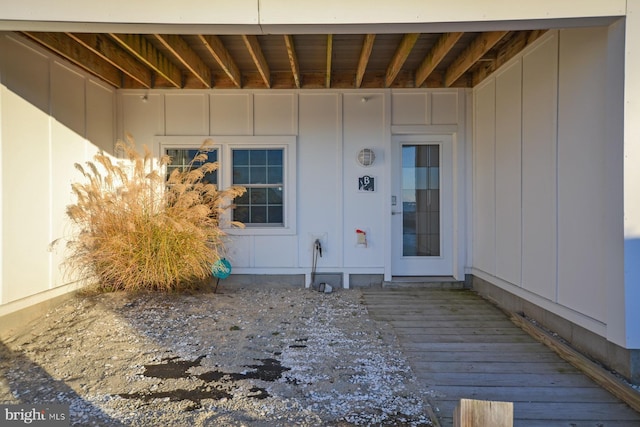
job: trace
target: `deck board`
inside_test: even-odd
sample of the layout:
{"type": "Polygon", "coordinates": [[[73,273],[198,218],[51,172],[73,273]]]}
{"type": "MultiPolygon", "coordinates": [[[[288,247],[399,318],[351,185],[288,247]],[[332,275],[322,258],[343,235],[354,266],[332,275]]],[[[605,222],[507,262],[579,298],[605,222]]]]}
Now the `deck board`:
{"type": "Polygon", "coordinates": [[[461,398],[514,402],[514,425],[523,427],[550,426],[640,426],[640,414],[628,406],[511,322],[503,312],[468,290],[427,289],[417,287],[375,288],[363,290],[363,299],[373,319],[387,322],[393,327],[402,348],[417,378],[433,391],[431,402],[443,427],[452,426],[453,409],[461,398]]]}

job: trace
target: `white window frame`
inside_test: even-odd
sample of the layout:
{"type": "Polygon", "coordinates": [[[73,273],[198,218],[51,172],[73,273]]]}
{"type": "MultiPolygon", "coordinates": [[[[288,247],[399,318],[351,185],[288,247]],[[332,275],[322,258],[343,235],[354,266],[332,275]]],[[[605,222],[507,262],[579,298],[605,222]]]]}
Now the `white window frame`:
{"type": "Polygon", "coordinates": [[[294,235],[297,231],[296,199],[297,195],[297,140],[295,136],[286,135],[282,136],[160,136],[154,137],[154,145],[158,156],[164,155],[167,149],[198,149],[205,140],[209,139],[213,142],[210,147],[218,150],[218,186],[221,190],[233,185],[232,149],[283,149],[283,181],[283,201],[284,205],[282,226],[251,224],[244,228],[236,228],[229,226],[233,214],[230,210],[224,213],[221,223],[221,228],[230,235],[294,235]]]}

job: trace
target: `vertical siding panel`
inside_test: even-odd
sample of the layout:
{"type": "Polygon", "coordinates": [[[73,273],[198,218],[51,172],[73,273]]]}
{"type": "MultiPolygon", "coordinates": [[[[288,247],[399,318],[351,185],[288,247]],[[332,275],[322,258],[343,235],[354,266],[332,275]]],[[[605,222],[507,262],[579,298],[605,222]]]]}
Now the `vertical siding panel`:
{"type": "Polygon", "coordinates": [[[520,284],[521,274],[521,236],[522,232],[521,215],[521,147],[522,117],[521,109],[522,65],[521,61],[517,61],[501,72],[496,77],[496,158],[495,162],[496,174],[496,275],[501,278],[513,284],[520,284]]]}
{"type": "Polygon", "coordinates": [[[558,213],[559,217],[558,242],[559,257],[562,261],[558,266],[558,302],[604,322],[606,314],[606,306],[602,303],[606,297],[604,265],[606,251],[615,250],[616,244],[606,234],[605,219],[607,210],[613,208],[606,203],[605,168],[604,159],[609,142],[605,136],[605,90],[606,62],[602,61],[606,54],[606,28],[564,30],[560,32],[560,73],[558,149],[558,213]]]}
{"type": "Polygon", "coordinates": [[[116,140],[115,131],[115,95],[113,89],[104,86],[89,79],[86,86],[86,138],[92,143],[98,147],[108,152],[112,152],[114,148],[114,144],[116,140]]]}
{"type": "Polygon", "coordinates": [[[495,80],[492,79],[475,92],[475,114],[474,163],[474,196],[473,200],[474,206],[474,228],[473,265],[486,273],[495,274],[495,153],[495,123],[496,115],[495,80]]]}
{"type": "Polygon", "coordinates": [[[522,287],[552,301],[556,301],[557,267],[557,166],[557,72],[558,54],[557,35],[553,35],[523,57],[523,93],[522,200],[523,211],[522,224],[523,228],[522,279],[522,287]]]}

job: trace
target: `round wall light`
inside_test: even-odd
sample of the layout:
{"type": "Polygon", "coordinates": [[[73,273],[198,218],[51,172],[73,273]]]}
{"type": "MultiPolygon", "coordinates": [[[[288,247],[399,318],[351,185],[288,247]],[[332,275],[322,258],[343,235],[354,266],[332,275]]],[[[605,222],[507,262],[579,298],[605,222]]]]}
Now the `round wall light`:
{"type": "Polygon", "coordinates": [[[360,165],[366,167],[370,166],[374,163],[375,159],[375,154],[373,150],[369,148],[364,148],[359,151],[357,156],[357,160],[360,165]]]}

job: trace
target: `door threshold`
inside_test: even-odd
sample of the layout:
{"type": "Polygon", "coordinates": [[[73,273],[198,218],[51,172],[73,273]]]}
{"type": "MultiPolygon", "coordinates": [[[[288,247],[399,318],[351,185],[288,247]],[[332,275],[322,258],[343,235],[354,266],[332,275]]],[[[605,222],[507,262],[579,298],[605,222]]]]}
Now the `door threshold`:
{"type": "Polygon", "coordinates": [[[391,280],[383,282],[382,287],[416,287],[438,289],[464,289],[465,285],[464,281],[459,281],[451,276],[393,276],[391,280]]]}

